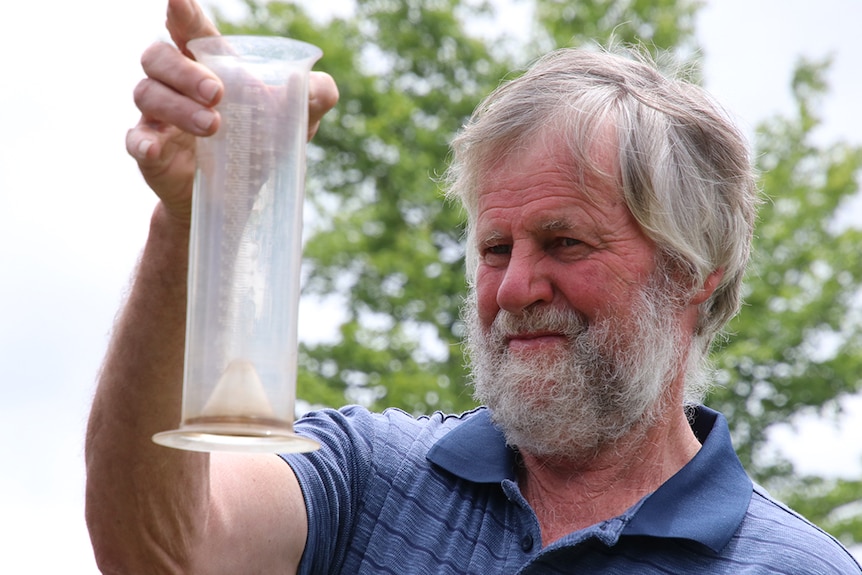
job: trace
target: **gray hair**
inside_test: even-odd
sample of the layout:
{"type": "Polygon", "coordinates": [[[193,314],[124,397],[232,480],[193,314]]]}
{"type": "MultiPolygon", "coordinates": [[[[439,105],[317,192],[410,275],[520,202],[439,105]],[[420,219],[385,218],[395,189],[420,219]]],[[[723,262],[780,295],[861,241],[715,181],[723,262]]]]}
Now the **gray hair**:
{"type": "Polygon", "coordinates": [[[467,213],[467,257],[468,281],[473,282],[478,263],[474,236],[479,191],[484,178],[495,163],[541,137],[556,136],[570,148],[573,174],[588,172],[606,179],[621,189],[627,207],[659,251],[659,262],[671,266],[665,273],[683,274],[688,288],[699,289],[710,274],[721,269],[723,276],[713,295],[701,305],[696,333],[704,352],[715,336],[740,308],[743,277],[749,256],[758,198],[747,142],[725,112],[703,89],[691,83],[665,76],[648,56],[634,50],[609,52],[583,49],[561,49],[542,57],[523,75],[499,87],[484,100],[452,144],[453,157],[445,177],[448,197],[460,199],[467,213]],[[618,150],[619,174],[602,174],[590,156],[592,146],[610,127],[615,129],[618,150]]]}

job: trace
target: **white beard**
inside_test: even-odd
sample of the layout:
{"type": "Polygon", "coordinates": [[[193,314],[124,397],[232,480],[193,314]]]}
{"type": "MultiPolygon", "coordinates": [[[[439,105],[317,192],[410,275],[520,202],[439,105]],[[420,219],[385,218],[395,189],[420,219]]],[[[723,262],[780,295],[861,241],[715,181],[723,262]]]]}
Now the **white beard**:
{"type": "Polygon", "coordinates": [[[590,326],[574,311],[542,307],[517,316],[500,309],[488,333],[479,322],[476,293],[472,289],[463,311],[468,334],[466,345],[473,371],[474,397],[492,409],[493,420],[503,431],[510,445],[538,457],[585,462],[632,432],[642,433],[659,417],[668,386],[679,374],[684,353],[676,317],[678,309],[664,294],[668,291],[650,284],[636,297],[629,321],[613,316],[590,326]],[[568,341],[564,344],[540,353],[511,354],[506,343],[506,335],[541,330],[564,333],[568,341]]]}

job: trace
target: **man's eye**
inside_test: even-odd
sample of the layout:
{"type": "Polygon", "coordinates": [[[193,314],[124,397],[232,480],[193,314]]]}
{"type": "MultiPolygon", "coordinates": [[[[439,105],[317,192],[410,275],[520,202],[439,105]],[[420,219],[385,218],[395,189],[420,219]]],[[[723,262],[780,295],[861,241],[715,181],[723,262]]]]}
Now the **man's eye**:
{"type": "Polygon", "coordinates": [[[560,246],[567,247],[572,247],[577,246],[582,244],[583,242],[574,238],[565,237],[557,239],[560,246]]]}
{"type": "Polygon", "coordinates": [[[486,253],[494,255],[508,255],[511,251],[511,246],[507,244],[500,244],[496,245],[486,246],[486,253]]]}

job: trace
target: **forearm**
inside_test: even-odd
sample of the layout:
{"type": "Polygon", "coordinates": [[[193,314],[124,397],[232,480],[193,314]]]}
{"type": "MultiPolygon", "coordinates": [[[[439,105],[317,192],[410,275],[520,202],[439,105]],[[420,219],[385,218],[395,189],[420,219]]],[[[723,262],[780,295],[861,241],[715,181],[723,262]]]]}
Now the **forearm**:
{"type": "Polygon", "coordinates": [[[104,571],[153,572],[170,571],[182,564],[193,547],[197,532],[205,526],[209,481],[208,455],[159,447],[150,440],[154,433],[175,427],[180,422],[188,255],[188,228],[172,220],[160,206],[153,215],[149,236],[130,295],[116,326],[101,373],[88,427],[86,443],[87,487],[86,515],[97,559],[104,571]]]}

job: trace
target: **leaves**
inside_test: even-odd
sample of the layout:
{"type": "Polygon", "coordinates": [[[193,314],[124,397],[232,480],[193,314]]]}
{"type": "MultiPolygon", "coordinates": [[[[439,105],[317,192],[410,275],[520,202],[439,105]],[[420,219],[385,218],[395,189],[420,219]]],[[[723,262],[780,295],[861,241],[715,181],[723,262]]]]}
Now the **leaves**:
{"type": "MultiPolygon", "coordinates": [[[[702,2],[685,0],[533,0],[533,21],[523,23],[525,39],[481,36],[473,24],[501,17],[499,4],[474,0],[357,0],[353,16],[314,23],[300,7],[287,3],[246,0],[250,16],[242,23],[219,22],[223,32],[294,36],[322,47],[325,56],[317,66],[336,77],[342,97],[309,147],[308,201],[312,208],[305,254],[307,295],[338,294],[345,303],[345,320],[333,341],[301,345],[299,391],[305,401],[328,405],[358,402],[374,408],[397,405],[411,412],[458,411],[473,406],[462,354],[459,309],[465,292],[461,212],[443,201],[434,177],[443,172],[449,141],[482,97],[508,75],[548,49],[589,43],[636,42],[689,59],[697,50],[693,19],[702,2]]],[[[799,62],[792,84],[797,113],[768,120],[757,131],[755,146],[764,197],[744,306],[714,358],[721,384],[708,403],[727,414],[740,457],[754,477],[801,511],[848,541],[862,541],[858,482],[794,476],[792,465],[765,451],[770,427],[806,413],[830,414],[840,410],[840,399],[862,388],[862,344],[860,302],[862,278],[862,232],[839,219],[848,201],[858,193],[862,149],[842,143],[823,145],[817,142],[818,110],[826,89],[828,62],[799,62]]]]}
{"type": "MultiPolygon", "coordinates": [[[[343,294],[348,318],[338,330],[338,341],[300,347],[301,392],[307,401],[335,404],[355,400],[374,408],[396,405],[417,413],[433,409],[462,410],[473,406],[464,366],[459,311],[465,291],[462,244],[463,217],[457,208],[444,202],[434,177],[444,170],[449,140],[469,116],[480,99],[497,85],[501,78],[539,53],[537,46],[508,51],[471,30],[468,24],[479,18],[494,19],[499,8],[489,3],[473,3],[460,0],[363,0],[356,3],[354,17],[315,24],[298,6],[277,2],[264,3],[248,0],[250,18],[239,24],[221,23],[223,32],[294,36],[322,47],[325,55],[319,66],[337,78],[342,98],[309,149],[309,200],[315,212],[305,250],[307,294],[343,294]],[[515,61],[510,52],[520,53],[521,61],[515,61]]],[[[574,18],[558,23],[556,35],[567,25],[572,43],[625,30],[627,40],[640,31],[647,41],[672,43],[689,34],[690,24],[675,26],[672,7],[681,6],[679,21],[690,19],[694,5],[683,2],[614,3],[585,1],[574,18]],[[652,18],[663,9],[662,38],[651,38],[652,18]],[[583,18],[583,14],[607,13],[599,24],[583,18]]],[[[537,25],[565,15],[568,3],[537,2],[537,25]]]]}
{"type": "Polygon", "coordinates": [[[758,480],[814,520],[849,540],[862,541],[858,505],[854,518],[833,519],[839,508],[859,499],[859,483],[795,477],[788,461],[764,455],[770,426],[791,421],[801,414],[839,412],[842,398],[862,389],[862,320],[860,292],[862,281],[862,230],[839,223],[838,218],[847,202],[858,194],[862,149],[842,143],[825,146],[815,144],[819,101],[827,89],[824,77],[829,61],[799,63],[793,84],[798,113],[796,118],[775,118],[759,126],[756,143],[763,191],[766,196],[754,244],[754,259],[748,276],[745,308],[730,324],[731,339],[714,355],[724,387],[715,392],[708,402],[730,418],[735,445],[746,468],[758,480]]]}

